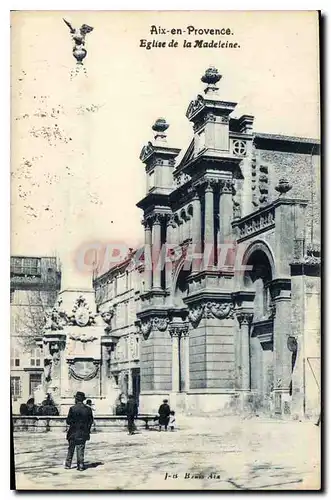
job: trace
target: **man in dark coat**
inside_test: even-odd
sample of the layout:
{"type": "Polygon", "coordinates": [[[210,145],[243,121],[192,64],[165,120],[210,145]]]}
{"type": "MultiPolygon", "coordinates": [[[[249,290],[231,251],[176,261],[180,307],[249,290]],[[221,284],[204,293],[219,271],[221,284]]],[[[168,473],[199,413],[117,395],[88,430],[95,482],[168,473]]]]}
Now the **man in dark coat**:
{"type": "Polygon", "coordinates": [[[37,414],[37,405],[36,407],[34,398],[30,398],[27,402],[26,404],[27,406],[27,415],[31,415],[32,416],[37,414]]]}
{"type": "Polygon", "coordinates": [[[166,398],[164,401],[163,399],[163,403],[159,408],[159,412],[158,410],[159,416],[159,431],[161,431],[161,427],[164,425],[166,432],[169,423],[170,413],[170,407],[166,398]]]}
{"type": "Polygon", "coordinates": [[[135,428],[134,424],[134,420],[138,415],[138,407],[134,399],[133,395],[129,395],[128,397],[128,401],[126,407],[126,413],[128,421],[128,430],[130,435],[134,434],[134,430],[135,428]]]}
{"type": "Polygon", "coordinates": [[[68,451],[65,466],[66,469],[70,469],[75,449],[76,447],[77,457],[77,469],[80,471],[84,470],[84,459],[85,445],[86,441],[90,439],[90,432],[93,421],[93,416],[91,408],[82,402],[86,399],[84,393],[77,391],[75,398],[75,405],[70,408],[66,421],[69,426],[69,429],[67,433],[67,439],[69,443],[68,451]]]}

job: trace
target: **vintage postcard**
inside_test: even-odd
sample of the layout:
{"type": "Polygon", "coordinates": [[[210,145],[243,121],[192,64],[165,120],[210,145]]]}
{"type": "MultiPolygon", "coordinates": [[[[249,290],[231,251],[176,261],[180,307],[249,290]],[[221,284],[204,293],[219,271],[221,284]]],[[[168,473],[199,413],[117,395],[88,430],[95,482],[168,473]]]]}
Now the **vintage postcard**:
{"type": "Polygon", "coordinates": [[[313,11],[17,11],[11,13],[11,355],[11,398],[16,490],[320,490],[321,485],[320,218],[320,148],[319,13],[313,11]]]}

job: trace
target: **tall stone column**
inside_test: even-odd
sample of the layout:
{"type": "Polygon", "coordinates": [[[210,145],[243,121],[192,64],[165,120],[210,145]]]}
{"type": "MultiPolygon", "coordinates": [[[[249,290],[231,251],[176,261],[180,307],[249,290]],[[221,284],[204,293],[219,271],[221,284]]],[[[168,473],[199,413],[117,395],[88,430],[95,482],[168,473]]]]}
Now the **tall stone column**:
{"type": "Polygon", "coordinates": [[[181,343],[183,339],[187,336],[189,327],[188,323],[181,321],[176,321],[169,325],[169,332],[172,339],[172,381],[171,402],[171,406],[180,411],[182,411],[185,407],[185,397],[183,392],[181,376],[183,375],[186,376],[186,374],[181,371],[181,364],[183,364],[183,359],[181,359],[181,353],[183,353],[183,349],[181,349],[181,343]]]}
{"type": "Polygon", "coordinates": [[[181,339],[182,344],[183,348],[182,350],[183,352],[183,359],[182,361],[184,365],[184,380],[185,384],[184,391],[186,392],[188,391],[190,387],[190,383],[189,379],[190,375],[189,364],[189,330],[186,331],[188,332],[184,332],[181,339]]]}
{"type": "Polygon", "coordinates": [[[207,182],[205,189],[205,216],[204,239],[204,269],[209,268],[213,266],[214,260],[214,198],[213,187],[211,182],[207,182]]]}
{"type": "Polygon", "coordinates": [[[248,392],[250,389],[250,328],[253,317],[253,313],[243,312],[238,312],[237,317],[240,327],[241,356],[240,362],[241,364],[241,390],[248,392]]]}
{"type": "Polygon", "coordinates": [[[167,251],[165,266],[165,288],[169,290],[172,288],[172,263],[170,258],[171,254],[171,250],[175,243],[174,239],[175,225],[174,216],[170,215],[167,219],[166,234],[166,253],[167,251]]]}
{"type": "MultiPolygon", "coordinates": [[[[202,250],[201,234],[202,228],[202,220],[201,207],[201,203],[199,195],[196,190],[192,201],[193,203],[193,209],[192,232],[192,254],[201,254],[202,250]]],[[[192,265],[192,272],[198,272],[201,266],[201,262],[199,258],[194,258],[192,265]]]]}
{"type": "Polygon", "coordinates": [[[222,245],[225,243],[230,243],[232,240],[232,228],[231,224],[233,217],[232,182],[229,178],[228,180],[221,180],[220,183],[219,211],[219,215],[218,250],[218,264],[225,264],[226,260],[226,255],[222,255],[222,250],[224,253],[226,248],[222,249],[222,245]]]}
{"type": "Polygon", "coordinates": [[[151,257],[152,241],[152,234],[150,225],[148,220],[144,220],[145,234],[145,286],[146,290],[150,290],[152,287],[152,261],[151,257]]]}
{"type": "Polygon", "coordinates": [[[270,283],[271,293],[275,304],[274,331],[274,402],[276,415],[290,413],[289,399],[290,401],[289,389],[291,380],[292,362],[292,354],[288,347],[288,337],[292,334],[291,323],[291,283],[290,279],[277,279],[270,283]]]}
{"type": "Polygon", "coordinates": [[[153,289],[161,289],[161,273],[160,264],[159,259],[160,261],[161,237],[161,218],[159,214],[156,214],[154,218],[152,232],[152,250],[153,272],[153,289]]]}
{"type": "Polygon", "coordinates": [[[179,346],[180,332],[175,328],[169,327],[169,331],[172,338],[172,392],[176,393],[180,392],[180,377],[179,354],[179,346]]]}

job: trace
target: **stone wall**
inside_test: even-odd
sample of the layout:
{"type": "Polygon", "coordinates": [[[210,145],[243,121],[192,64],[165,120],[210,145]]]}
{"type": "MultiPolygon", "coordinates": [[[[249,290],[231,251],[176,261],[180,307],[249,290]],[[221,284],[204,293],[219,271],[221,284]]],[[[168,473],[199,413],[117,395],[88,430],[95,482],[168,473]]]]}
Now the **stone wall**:
{"type": "Polygon", "coordinates": [[[270,202],[279,197],[274,187],[277,185],[280,178],[285,177],[292,184],[292,189],[288,195],[291,198],[305,199],[309,202],[306,211],[306,238],[308,242],[313,235],[312,241],[320,241],[320,165],[319,156],[314,155],[289,152],[258,150],[256,154],[257,156],[257,163],[268,166],[269,190],[270,202]],[[311,230],[313,221],[313,233],[311,230]]]}
{"type": "Polygon", "coordinates": [[[206,329],[205,322],[206,320],[202,319],[197,327],[190,331],[189,340],[189,360],[190,382],[190,389],[201,389],[206,387],[206,329]]]}
{"type": "Polygon", "coordinates": [[[305,300],[304,309],[305,313],[304,334],[305,370],[305,410],[307,416],[317,416],[319,412],[320,402],[321,368],[321,351],[320,308],[320,281],[319,277],[304,276],[305,296],[305,300]]]}
{"type": "Polygon", "coordinates": [[[157,390],[171,391],[172,383],[172,353],[171,338],[168,332],[162,332],[156,329],[151,331],[149,338],[146,340],[142,340],[140,349],[141,385],[141,392],[157,390]]]}
{"type": "Polygon", "coordinates": [[[224,320],[205,318],[200,321],[199,326],[190,332],[190,389],[201,389],[205,388],[218,389],[234,389],[235,379],[234,325],[234,320],[224,320]]]}

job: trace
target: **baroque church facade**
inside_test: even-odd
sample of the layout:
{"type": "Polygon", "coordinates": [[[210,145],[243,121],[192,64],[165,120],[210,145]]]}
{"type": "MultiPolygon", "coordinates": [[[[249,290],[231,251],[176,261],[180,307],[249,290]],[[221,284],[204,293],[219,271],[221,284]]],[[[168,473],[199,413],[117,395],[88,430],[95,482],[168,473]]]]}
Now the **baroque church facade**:
{"type": "MultiPolygon", "coordinates": [[[[181,161],[175,162],[180,151],[167,143],[166,133],[168,125],[165,119],[158,119],[153,126],[154,138],[143,147],[140,157],[146,172],[146,196],[136,204],[142,210],[145,241],[143,262],[132,257],[129,274],[136,277],[128,292],[134,304],[129,321],[127,311],[125,323],[133,330],[125,333],[137,342],[136,358],[130,360],[129,393],[133,390],[133,373],[137,378],[135,393],[139,392],[140,413],[155,412],[164,397],[170,398],[170,405],[179,411],[190,413],[216,412],[223,413],[259,412],[274,416],[311,417],[319,414],[320,372],[320,166],[320,146],[317,140],[253,132],[254,116],[231,117],[237,103],[221,100],[218,87],[221,76],[215,68],[208,68],[201,79],[207,88],[189,104],[186,115],[193,126],[193,138],[181,161]]],[[[120,270],[118,266],[94,281],[98,310],[114,314],[115,294],[108,301],[100,294],[101,287],[113,286],[114,277],[120,270]]],[[[110,372],[121,372],[121,362],[114,356],[109,362],[110,372]]]]}

